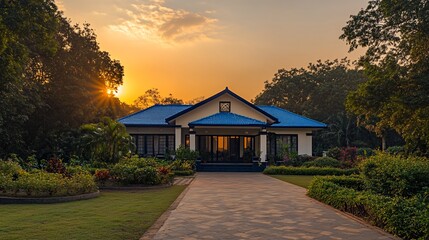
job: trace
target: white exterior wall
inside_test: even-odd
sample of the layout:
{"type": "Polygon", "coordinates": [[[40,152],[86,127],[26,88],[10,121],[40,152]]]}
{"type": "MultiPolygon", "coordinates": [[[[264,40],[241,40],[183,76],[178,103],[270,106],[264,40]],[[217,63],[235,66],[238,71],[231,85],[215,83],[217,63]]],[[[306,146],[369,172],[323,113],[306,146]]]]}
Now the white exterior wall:
{"type": "Polygon", "coordinates": [[[267,131],[272,133],[281,134],[293,134],[298,135],[298,154],[301,155],[305,154],[310,155],[312,155],[312,136],[307,136],[307,133],[312,133],[312,129],[286,129],[268,128],[267,131]]]}

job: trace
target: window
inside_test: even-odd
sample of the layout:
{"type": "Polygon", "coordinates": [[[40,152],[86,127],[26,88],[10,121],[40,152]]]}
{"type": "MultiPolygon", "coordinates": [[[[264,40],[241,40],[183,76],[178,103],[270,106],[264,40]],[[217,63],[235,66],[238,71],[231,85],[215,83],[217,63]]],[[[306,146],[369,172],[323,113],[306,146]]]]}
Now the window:
{"type": "Polygon", "coordinates": [[[159,154],[164,154],[168,151],[172,151],[174,150],[175,142],[175,136],[173,135],[132,135],[134,139],[136,147],[136,153],[141,156],[155,156],[159,154]]]}
{"type": "Polygon", "coordinates": [[[219,112],[230,112],[231,110],[231,103],[229,102],[220,102],[219,105],[219,112]]]}
{"type": "Polygon", "coordinates": [[[298,136],[296,135],[287,135],[273,134],[269,134],[267,138],[268,151],[268,155],[280,157],[282,153],[284,147],[287,147],[288,152],[291,153],[298,153],[298,136]]]}

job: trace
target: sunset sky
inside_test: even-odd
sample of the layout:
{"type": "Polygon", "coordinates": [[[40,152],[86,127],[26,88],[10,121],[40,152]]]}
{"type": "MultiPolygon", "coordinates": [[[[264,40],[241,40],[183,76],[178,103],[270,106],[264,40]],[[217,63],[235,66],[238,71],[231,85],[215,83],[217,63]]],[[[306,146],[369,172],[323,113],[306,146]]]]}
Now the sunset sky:
{"type": "Polygon", "coordinates": [[[279,68],[302,67],[319,59],[323,60],[347,57],[354,60],[363,52],[357,51],[349,54],[347,44],[338,38],[350,15],[355,14],[367,5],[367,1],[357,0],[216,0],[209,1],[194,0],[56,0],[59,7],[73,23],[90,23],[97,34],[101,49],[110,53],[114,59],[120,60],[125,69],[124,84],[121,88],[118,96],[123,101],[131,103],[148,89],[157,87],[163,97],[170,93],[176,97],[187,100],[202,96],[208,97],[227,86],[243,97],[249,100],[255,97],[263,88],[265,80],[270,80],[279,68]]]}

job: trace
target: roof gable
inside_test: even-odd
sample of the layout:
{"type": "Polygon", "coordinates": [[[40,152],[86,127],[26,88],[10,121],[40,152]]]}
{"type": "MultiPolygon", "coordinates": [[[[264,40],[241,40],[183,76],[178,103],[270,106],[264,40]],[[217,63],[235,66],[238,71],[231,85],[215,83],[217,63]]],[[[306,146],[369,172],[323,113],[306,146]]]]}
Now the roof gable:
{"type": "Polygon", "coordinates": [[[278,120],[278,119],[265,111],[262,109],[257,107],[253,104],[244,99],[238,95],[231,91],[230,91],[227,86],[224,90],[200,102],[186,109],[171,116],[167,118],[166,117],[166,122],[170,123],[170,122],[183,115],[208,103],[225,94],[228,94],[234,98],[235,98],[249,107],[255,110],[269,119],[274,123],[279,121],[278,120]]]}

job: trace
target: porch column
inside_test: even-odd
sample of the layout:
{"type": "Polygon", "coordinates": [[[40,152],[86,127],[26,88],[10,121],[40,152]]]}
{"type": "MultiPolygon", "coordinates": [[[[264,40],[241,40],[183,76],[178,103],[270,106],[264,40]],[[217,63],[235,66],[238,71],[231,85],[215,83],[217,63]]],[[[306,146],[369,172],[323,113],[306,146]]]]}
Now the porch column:
{"type": "Polygon", "coordinates": [[[266,161],[267,153],[267,132],[266,128],[262,128],[260,134],[260,154],[261,162],[265,162],[266,161]]]}
{"type": "Polygon", "coordinates": [[[175,149],[178,149],[181,144],[182,144],[181,141],[181,127],[176,127],[175,130],[175,149]]]}
{"type": "Polygon", "coordinates": [[[190,128],[189,131],[190,136],[189,134],[190,146],[190,150],[191,150],[195,151],[196,149],[196,137],[195,135],[196,133],[193,128],[190,128]]]}

